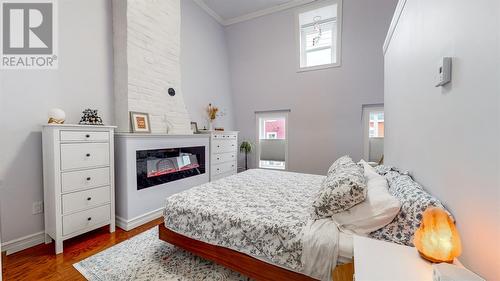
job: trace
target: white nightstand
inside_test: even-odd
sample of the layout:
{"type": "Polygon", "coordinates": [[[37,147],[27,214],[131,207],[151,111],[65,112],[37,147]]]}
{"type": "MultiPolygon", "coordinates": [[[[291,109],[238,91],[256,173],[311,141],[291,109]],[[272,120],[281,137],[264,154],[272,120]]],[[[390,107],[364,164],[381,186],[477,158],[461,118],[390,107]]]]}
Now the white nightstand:
{"type": "MultiPolygon", "coordinates": [[[[415,248],[359,236],[354,236],[354,275],[356,281],[433,281],[432,263],[422,259],[415,248]]],[[[461,266],[457,259],[454,264],[461,266]]]]}

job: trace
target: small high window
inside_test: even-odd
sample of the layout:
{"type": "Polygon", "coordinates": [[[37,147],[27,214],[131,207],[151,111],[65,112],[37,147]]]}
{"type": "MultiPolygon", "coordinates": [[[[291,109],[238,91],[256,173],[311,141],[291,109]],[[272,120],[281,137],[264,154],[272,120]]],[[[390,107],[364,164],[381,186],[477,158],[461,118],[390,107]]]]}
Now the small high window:
{"type": "Polygon", "coordinates": [[[297,11],[297,24],[299,55],[299,71],[319,69],[336,66],[340,66],[340,56],[341,6],[341,0],[326,0],[313,5],[309,5],[297,11]]]}

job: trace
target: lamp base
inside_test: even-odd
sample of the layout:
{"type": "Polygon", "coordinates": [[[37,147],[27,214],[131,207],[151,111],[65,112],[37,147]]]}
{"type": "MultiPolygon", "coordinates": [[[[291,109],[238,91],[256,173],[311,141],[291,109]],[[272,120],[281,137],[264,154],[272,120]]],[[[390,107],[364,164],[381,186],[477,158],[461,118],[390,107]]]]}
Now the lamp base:
{"type": "Polygon", "coordinates": [[[430,257],[419,251],[418,252],[422,258],[427,260],[433,263],[440,263],[444,262],[448,263],[453,264],[454,259],[450,260],[441,260],[430,257]]]}

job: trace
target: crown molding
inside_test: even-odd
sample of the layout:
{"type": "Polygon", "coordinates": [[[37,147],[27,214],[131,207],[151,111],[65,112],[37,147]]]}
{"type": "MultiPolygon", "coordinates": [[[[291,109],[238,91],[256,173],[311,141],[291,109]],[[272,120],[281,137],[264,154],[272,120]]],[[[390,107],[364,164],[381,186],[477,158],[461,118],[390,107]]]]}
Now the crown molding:
{"type": "Polygon", "coordinates": [[[320,0],[295,0],[282,4],[264,9],[253,12],[236,17],[228,19],[224,19],[220,16],[213,10],[209,7],[206,4],[203,0],[193,0],[197,4],[223,26],[227,26],[238,23],[250,20],[267,15],[282,11],[288,9],[300,6],[314,2],[318,1],[320,0]]]}
{"type": "Polygon", "coordinates": [[[223,19],[214,11],[209,7],[206,4],[203,0],[193,0],[196,4],[208,14],[214,18],[219,24],[224,25],[224,19],[223,19]]]}
{"type": "Polygon", "coordinates": [[[400,19],[405,6],[407,2],[407,0],[399,0],[396,7],[395,12],[391,21],[391,23],[387,34],[383,45],[383,52],[385,56],[385,54],[389,46],[396,28],[400,19]]]}

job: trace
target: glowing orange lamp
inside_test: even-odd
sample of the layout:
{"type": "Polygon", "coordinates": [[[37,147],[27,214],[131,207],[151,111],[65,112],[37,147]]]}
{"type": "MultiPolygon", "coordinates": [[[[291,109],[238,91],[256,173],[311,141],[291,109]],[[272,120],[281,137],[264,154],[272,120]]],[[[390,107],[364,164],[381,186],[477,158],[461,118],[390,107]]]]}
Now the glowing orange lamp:
{"type": "Polygon", "coordinates": [[[442,208],[430,207],[424,211],[422,221],[420,226],[415,233],[413,242],[418,251],[423,258],[435,263],[445,262],[449,263],[453,263],[454,258],[458,257],[461,253],[461,240],[455,225],[453,221],[448,214],[442,208]]]}

